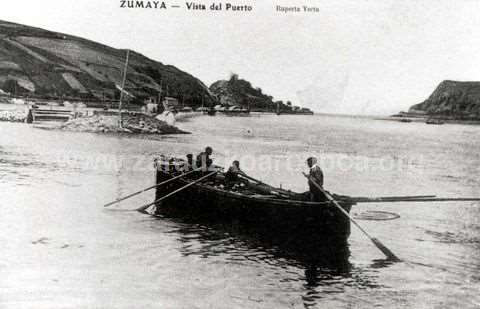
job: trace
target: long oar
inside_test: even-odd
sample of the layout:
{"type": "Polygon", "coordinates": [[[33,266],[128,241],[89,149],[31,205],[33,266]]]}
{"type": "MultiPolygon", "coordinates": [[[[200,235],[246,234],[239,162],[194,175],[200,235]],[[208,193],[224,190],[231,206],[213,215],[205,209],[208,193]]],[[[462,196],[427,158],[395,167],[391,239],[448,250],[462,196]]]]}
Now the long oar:
{"type": "Polygon", "coordinates": [[[380,202],[384,203],[403,202],[437,202],[458,201],[480,201],[480,198],[425,198],[415,199],[414,198],[410,199],[386,200],[377,201],[373,200],[360,200],[355,202],[362,203],[375,203],[380,202]]]}
{"type": "Polygon", "coordinates": [[[348,199],[352,201],[361,203],[374,202],[380,202],[403,201],[407,201],[421,199],[434,198],[437,196],[433,195],[419,195],[417,196],[397,196],[375,197],[348,197],[348,199]]]}
{"type": "Polygon", "coordinates": [[[185,176],[197,171],[201,170],[201,168],[199,168],[177,176],[152,186],[146,188],[123,197],[111,202],[104,205],[104,207],[107,207],[120,202],[124,200],[142,193],[157,187],[168,183],[177,179],[185,176]]]}
{"type": "Polygon", "coordinates": [[[239,175],[250,180],[257,182],[257,183],[268,187],[271,191],[279,194],[284,196],[285,197],[289,197],[289,195],[283,190],[275,188],[259,180],[247,175],[243,172],[239,174],[239,175]]]}
{"type": "MultiPolygon", "coordinates": [[[[257,182],[259,184],[266,185],[266,184],[259,180],[247,175],[248,174],[246,174],[242,172],[240,173],[239,174],[239,175],[253,181],[257,182]]],[[[271,187],[268,185],[267,185],[267,186],[271,187]]]]}
{"type": "Polygon", "coordinates": [[[207,178],[212,176],[217,173],[218,173],[218,171],[214,171],[194,181],[160,198],[151,203],[147,204],[136,209],[137,211],[142,212],[146,212],[147,209],[153,205],[177,193],[201,181],[207,178]]]}
{"type": "Polygon", "coordinates": [[[327,198],[331,202],[353,223],[357,226],[357,228],[367,236],[373,243],[389,260],[396,261],[401,261],[394,253],[385,246],[377,239],[369,235],[340,205],[333,199],[331,195],[327,192],[319,185],[309,176],[304,173],[302,174],[313,183],[327,198]]]}

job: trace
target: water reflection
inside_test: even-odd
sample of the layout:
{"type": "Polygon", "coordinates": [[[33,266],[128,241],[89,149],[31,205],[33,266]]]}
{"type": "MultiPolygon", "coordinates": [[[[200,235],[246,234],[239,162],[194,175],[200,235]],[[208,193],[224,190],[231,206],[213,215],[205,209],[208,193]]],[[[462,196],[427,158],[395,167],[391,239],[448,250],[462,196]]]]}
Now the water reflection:
{"type": "Polygon", "coordinates": [[[249,266],[254,265],[272,275],[271,280],[277,280],[277,284],[286,284],[291,288],[292,283],[301,288],[301,296],[304,308],[315,308],[323,298],[337,294],[341,294],[350,289],[365,289],[384,288],[377,281],[380,269],[389,266],[392,262],[385,260],[376,260],[369,265],[355,266],[349,261],[350,251],[347,245],[326,244],[321,248],[313,251],[309,247],[310,251],[294,250],[266,242],[258,239],[257,235],[251,235],[237,228],[211,223],[192,223],[185,219],[161,217],[156,217],[160,224],[167,222],[172,225],[166,233],[173,235],[179,243],[178,250],[184,257],[195,256],[216,261],[220,259],[222,263],[249,266]]]}
{"type": "Polygon", "coordinates": [[[40,161],[34,154],[28,153],[8,151],[2,150],[0,147],[0,181],[6,183],[12,181],[17,183],[17,185],[29,185],[28,181],[30,176],[36,174],[39,178],[39,171],[47,169],[52,168],[52,167],[45,163],[40,161]]]}

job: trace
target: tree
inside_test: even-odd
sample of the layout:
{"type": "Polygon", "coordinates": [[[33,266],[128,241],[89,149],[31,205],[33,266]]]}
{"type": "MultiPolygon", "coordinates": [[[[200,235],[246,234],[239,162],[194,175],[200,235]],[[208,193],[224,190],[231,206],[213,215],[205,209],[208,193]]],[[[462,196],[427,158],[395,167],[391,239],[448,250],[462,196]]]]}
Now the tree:
{"type": "Polygon", "coordinates": [[[234,73],[231,73],[230,77],[229,82],[233,83],[237,82],[239,78],[238,74],[234,73]]]}
{"type": "Polygon", "coordinates": [[[2,88],[5,92],[7,92],[11,94],[16,94],[17,89],[18,85],[17,81],[12,79],[7,79],[9,80],[6,80],[2,88]]]}

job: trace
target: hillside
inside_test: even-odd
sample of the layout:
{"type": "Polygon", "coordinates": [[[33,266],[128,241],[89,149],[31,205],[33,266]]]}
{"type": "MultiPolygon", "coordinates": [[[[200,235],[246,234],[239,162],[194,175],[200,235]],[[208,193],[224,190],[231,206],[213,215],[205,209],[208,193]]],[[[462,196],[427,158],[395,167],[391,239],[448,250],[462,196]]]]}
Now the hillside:
{"type": "Polygon", "coordinates": [[[423,111],[430,115],[446,116],[450,118],[478,120],[480,119],[480,82],[466,82],[446,80],[439,84],[432,94],[423,102],[412,106],[408,112],[423,111]]]}
{"type": "MultiPolygon", "coordinates": [[[[119,91],[115,89],[115,84],[121,85],[122,74],[125,61],[126,50],[118,49],[78,37],[3,21],[0,21],[0,89],[15,95],[23,95],[52,98],[94,100],[109,99],[118,99],[119,91]]],[[[202,96],[207,103],[214,103],[207,87],[198,79],[187,73],[171,65],[166,65],[148,58],[131,50],[126,85],[126,90],[134,95],[137,103],[142,103],[144,98],[152,96],[158,97],[160,91],[168,89],[168,95],[176,97],[188,105],[196,106],[201,105],[202,96]]]]}
{"type": "Polygon", "coordinates": [[[285,103],[282,101],[273,101],[273,97],[263,93],[261,88],[253,87],[250,82],[239,78],[237,74],[232,74],[229,80],[220,80],[213,83],[210,87],[211,92],[222,105],[227,106],[231,106],[235,105],[250,109],[253,111],[266,111],[273,112],[277,111],[277,104],[281,112],[282,111],[291,111],[293,107],[290,102],[285,103]]]}

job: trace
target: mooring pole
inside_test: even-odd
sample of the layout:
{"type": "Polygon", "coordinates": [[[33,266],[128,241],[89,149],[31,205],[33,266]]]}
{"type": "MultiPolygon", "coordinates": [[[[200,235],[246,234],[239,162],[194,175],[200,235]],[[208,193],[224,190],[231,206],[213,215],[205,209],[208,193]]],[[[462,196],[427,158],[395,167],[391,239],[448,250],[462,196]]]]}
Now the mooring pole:
{"type": "Polygon", "coordinates": [[[122,104],[124,88],[125,88],[126,78],[128,66],[129,56],[129,51],[127,48],[126,59],[123,74],[122,84],[121,89],[119,104],[119,127],[121,128],[123,127],[122,116],[122,104]]]}

